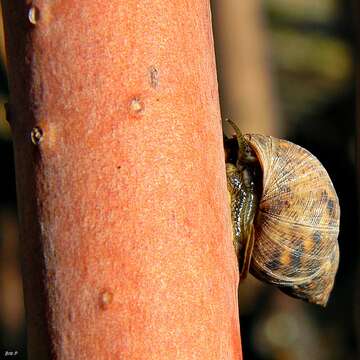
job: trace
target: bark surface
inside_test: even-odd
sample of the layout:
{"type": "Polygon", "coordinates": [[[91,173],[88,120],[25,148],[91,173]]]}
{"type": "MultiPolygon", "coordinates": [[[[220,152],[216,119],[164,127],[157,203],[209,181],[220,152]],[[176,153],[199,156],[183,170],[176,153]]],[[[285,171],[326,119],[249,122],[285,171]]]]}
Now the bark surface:
{"type": "Polygon", "coordinates": [[[209,4],[207,0],[90,1],[3,0],[10,83],[10,118],[14,141],[25,297],[27,315],[29,359],[239,359],[241,355],[237,301],[237,265],[231,238],[230,210],[228,203],[209,4]]]}

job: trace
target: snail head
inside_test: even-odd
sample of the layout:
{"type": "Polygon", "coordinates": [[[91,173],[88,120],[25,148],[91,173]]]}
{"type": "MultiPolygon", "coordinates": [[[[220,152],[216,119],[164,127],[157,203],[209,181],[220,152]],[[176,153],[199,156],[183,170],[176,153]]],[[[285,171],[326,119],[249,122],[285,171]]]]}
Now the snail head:
{"type": "Polygon", "coordinates": [[[237,163],[240,165],[249,165],[254,164],[258,162],[258,160],[253,150],[246,139],[245,138],[238,127],[232,120],[228,119],[225,120],[231,125],[231,126],[235,131],[236,136],[238,145],[238,150],[237,163]]]}

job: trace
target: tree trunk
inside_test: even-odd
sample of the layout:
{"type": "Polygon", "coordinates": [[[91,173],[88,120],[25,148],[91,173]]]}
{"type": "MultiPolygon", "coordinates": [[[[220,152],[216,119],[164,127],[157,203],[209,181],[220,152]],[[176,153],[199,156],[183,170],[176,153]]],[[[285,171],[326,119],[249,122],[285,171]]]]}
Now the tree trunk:
{"type": "Polygon", "coordinates": [[[207,0],[87,1],[3,0],[10,82],[10,118],[14,141],[25,297],[27,317],[29,359],[239,359],[241,355],[237,301],[237,264],[231,239],[231,232],[209,6],[207,0]]]}

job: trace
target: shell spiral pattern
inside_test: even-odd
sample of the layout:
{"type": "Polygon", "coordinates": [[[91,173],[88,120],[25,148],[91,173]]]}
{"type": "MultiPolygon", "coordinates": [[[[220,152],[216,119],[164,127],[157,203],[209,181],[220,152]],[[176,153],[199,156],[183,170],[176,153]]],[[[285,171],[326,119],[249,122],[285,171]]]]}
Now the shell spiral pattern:
{"type": "Polygon", "coordinates": [[[338,198],[328,173],[315,156],[303,148],[288,141],[261,135],[246,135],[245,137],[257,155],[263,170],[263,188],[257,216],[254,223],[255,231],[255,241],[251,263],[250,272],[258,278],[279,287],[284,292],[295,297],[314,303],[325,306],[332,290],[339,261],[339,249],[337,240],[339,229],[340,211],[338,198]]]}

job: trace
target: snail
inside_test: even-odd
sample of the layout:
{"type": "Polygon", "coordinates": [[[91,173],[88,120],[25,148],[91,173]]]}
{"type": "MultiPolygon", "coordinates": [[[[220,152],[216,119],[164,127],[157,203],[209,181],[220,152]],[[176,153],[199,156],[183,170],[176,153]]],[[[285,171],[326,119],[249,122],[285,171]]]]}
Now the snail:
{"type": "Polygon", "coordinates": [[[323,306],[326,306],[330,294],[333,287],[339,261],[339,251],[338,240],[340,211],[338,198],[328,173],[316,157],[303,148],[288,141],[262,135],[252,134],[243,135],[239,129],[231,120],[227,120],[235,131],[236,136],[225,139],[227,185],[230,196],[231,215],[233,228],[233,241],[239,264],[240,282],[244,279],[249,272],[260,280],[276,286],[290,296],[323,306]]]}

